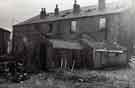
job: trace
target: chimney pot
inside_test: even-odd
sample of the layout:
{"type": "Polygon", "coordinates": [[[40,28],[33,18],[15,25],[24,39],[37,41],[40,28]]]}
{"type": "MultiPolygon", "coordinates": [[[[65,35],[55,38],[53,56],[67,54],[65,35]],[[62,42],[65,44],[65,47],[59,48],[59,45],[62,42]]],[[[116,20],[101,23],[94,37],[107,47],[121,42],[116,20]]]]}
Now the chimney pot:
{"type": "Polygon", "coordinates": [[[106,7],[106,0],[98,0],[98,6],[99,10],[104,10],[106,7]]]}
{"type": "Polygon", "coordinates": [[[77,0],[74,1],[73,9],[73,13],[78,14],[80,11],[80,6],[81,5],[77,4],[77,0]]]}
{"type": "Polygon", "coordinates": [[[58,4],[56,4],[56,7],[54,11],[56,17],[57,16],[59,15],[59,11],[58,4]]]}
{"type": "Polygon", "coordinates": [[[45,8],[41,8],[40,16],[41,20],[43,17],[44,19],[46,15],[47,17],[46,10],[45,8]]]}

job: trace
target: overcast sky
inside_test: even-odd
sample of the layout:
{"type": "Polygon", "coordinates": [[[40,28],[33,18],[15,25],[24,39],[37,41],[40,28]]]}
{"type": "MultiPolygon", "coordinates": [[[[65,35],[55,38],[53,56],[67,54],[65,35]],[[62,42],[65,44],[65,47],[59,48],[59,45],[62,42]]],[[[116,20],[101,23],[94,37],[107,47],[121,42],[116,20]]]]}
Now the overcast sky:
{"type": "MultiPolygon", "coordinates": [[[[39,14],[41,8],[46,8],[48,12],[50,12],[54,10],[56,4],[58,4],[60,9],[61,10],[68,9],[72,8],[72,7],[74,0],[0,0],[0,27],[9,28],[7,29],[12,29],[12,25],[22,21],[26,20],[26,19],[36,15],[39,14]]],[[[99,0],[77,0],[80,5],[82,6],[93,5],[97,4],[97,1],[99,0]]],[[[105,0],[108,2],[116,2],[119,0],[105,0]]]]}

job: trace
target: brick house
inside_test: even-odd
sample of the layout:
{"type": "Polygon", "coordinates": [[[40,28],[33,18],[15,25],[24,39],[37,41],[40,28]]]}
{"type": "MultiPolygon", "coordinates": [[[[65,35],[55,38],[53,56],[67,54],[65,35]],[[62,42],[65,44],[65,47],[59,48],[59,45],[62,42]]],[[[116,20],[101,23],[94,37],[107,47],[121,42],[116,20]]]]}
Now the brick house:
{"type": "MultiPolygon", "coordinates": [[[[57,4],[55,10],[54,8],[54,13],[47,13],[45,8],[42,8],[40,14],[25,21],[20,23],[13,26],[13,52],[16,53],[21,53],[22,50],[27,47],[26,51],[28,51],[30,55],[35,50],[35,46],[36,48],[40,53],[45,52],[38,58],[48,58],[44,61],[45,60],[38,62],[41,64],[42,61],[49,63],[50,66],[53,62],[51,51],[54,51],[58,49],[64,49],[64,51],[68,51],[69,52],[73,50],[77,50],[78,50],[78,48],[80,53],[82,49],[82,46],[86,52],[86,53],[91,52],[90,54],[94,55],[93,54],[93,50],[97,49],[96,46],[91,46],[91,44],[100,43],[104,43],[104,44],[100,44],[101,46],[100,48],[104,49],[107,47],[103,47],[104,45],[111,43],[112,45],[116,45],[118,44],[113,44],[117,42],[117,36],[119,35],[119,31],[121,22],[122,16],[126,9],[122,7],[115,6],[111,4],[105,4],[105,0],[99,0],[99,2],[98,6],[94,6],[80,7],[76,0],[75,1],[75,2],[72,9],[61,11],[59,11],[59,8],[57,4]],[[87,51],[87,49],[89,49],[92,51],[87,51]],[[61,47],[57,47],[60,45],[61,43],[61,47]],[[73,48],[71,50],[70,46],[71,47],[73,48]],[[56,49],[54,50],[53,47],[56,49]],[[40,46],[43,45],[42,47],[40,46]]],[[[116,47],[120,49],[117,50],[126,50],[120,47],[116,47]]],[[[126,61],[126,55],[124,59],[124,63],[128,62],[126,61]]],[[[34,59],[28,61],[30,64],[34,59]]],[[[33,56],[28,56],[29,60],[33,56]]],[[[87,54],[83,55],[86,56],[86,55],[87,54]]],[[[93,57],[94,56],[90,57],[93,58],[93,57]]],[[[87,61],[88,60],[84,61],[87,62],[87,61]]]]}

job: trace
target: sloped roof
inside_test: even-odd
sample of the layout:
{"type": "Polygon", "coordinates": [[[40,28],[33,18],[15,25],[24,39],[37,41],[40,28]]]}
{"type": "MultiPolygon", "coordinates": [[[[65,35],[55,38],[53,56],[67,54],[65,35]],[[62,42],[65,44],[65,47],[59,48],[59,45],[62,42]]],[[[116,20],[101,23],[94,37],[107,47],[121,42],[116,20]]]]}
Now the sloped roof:
{"type": "Polygon", "coordinates": [[[2,29],[2,31],[10,33],[11,32],[3,28],[0,28],[1,31],[2,29]]]}
{"type": "Polygon", "coordinates": [[[57,48],[70,49],[83,49],[83,47],[80,43],[76,42],[65,41],[63,40],[50,39],[49,41],[52,43],[53,47],[53,48],[57,48]]]}
{"type": "Polygon", "coordinates": [[[25,21],[15,25],[16,26],[35,23],[45,22],[49,22],[61,20],[75,19],[84,17],[95,16],[100,15],[111,14],[118,13],[125,10],[125,8],[123,7],[117,7],[117,6],[113,4],[109,4],[107,5],[105,10],[101,10],[103,11],[97,9],[97,6],[91,6],[83,7],[81,8],[81,12],[78,14],[73,14],[72,11],[73,13],[72,9],[65,10],[60,12],[59,16],[55,16],[54,13],[48,13],[48,17],[47,15],[44,19],[40,19],[40,15],[38,15],[29,19],[25,21]]]}
{"type": "Polygon", "coordinates": [[[110,42],[105,41],[103,42],[92,42],[86,39],[80,39],[80,43],[84,45],[84,46],[93,47],[91,48],[101,49],[114,50],[128,50],[126,48],[118,44],[114,44],[110,42]]]}
{"type": "Polygon", "coordinates": [[[117,52],[118,51],[123,51],[128,50],[126,48],[118,44],[114,44],[106,41],[104,42],[91,42],[90,40],[84,39],[80,39],[80,41],[67,41],[55,39],[49,39],[49,40],[52,44],[53,48],[57,48],[68,49],[78,49],[79,50],[85,48],[94,48],[98,50],[108,50],[117,52]]]}

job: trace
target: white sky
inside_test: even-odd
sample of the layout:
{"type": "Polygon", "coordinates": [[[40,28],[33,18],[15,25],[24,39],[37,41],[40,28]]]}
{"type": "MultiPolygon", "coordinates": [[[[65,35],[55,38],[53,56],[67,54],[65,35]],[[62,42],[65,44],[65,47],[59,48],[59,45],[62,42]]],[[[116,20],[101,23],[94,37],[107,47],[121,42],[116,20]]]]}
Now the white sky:
{"type": "MultiPolygon", "coordinates": [[[[56,3],[57,5],[58,3],[60,10],[68,9],[72,8],[74,0],[0,0],[0,27],[9,28],[10,31],[12,29],[12,25],[25,20],[26,19],[27,19],[38,14],[39,14],[41,8],[46,8],[48,12],[53,11],[55,7],[56,3]]],[[[97,4],[97,1],[99,0],[77,0],[80,5],[83,6],[93,5],[97,4]]],[[[105,0],[108,2],[116,2],[119,0],[105,0]]]]}

